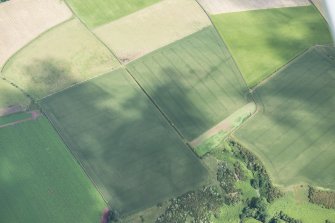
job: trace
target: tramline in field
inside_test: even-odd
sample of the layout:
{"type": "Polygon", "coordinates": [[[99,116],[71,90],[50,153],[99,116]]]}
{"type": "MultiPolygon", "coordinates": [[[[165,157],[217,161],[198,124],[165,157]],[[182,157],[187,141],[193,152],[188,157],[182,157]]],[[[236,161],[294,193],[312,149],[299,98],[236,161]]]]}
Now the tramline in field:
{"type": "Polygon", "coordinates": [[[131,213],[154,205],[161,201],[175,196],[200,186],[206,178],[206,171],[192,151],[185,145],[173,129],[143,93],[125,70],[121,69],[86,82],[42,100],[41,104],[44,110],[64,140],[103,195],[111,208],[119,211],[122,215],[131,213]]]}
{"type": "Polygon", "coordinates": [[[335,70],[334,66],[335,52],[334,48],[318,46],[312,48],[288,65],[256,90],[259,105],[262,106],[262,111],[254,118],[248,121],[244,127],[236,132],[236,137],[261,158],[269,171],[275,183],[285,186],[306,182],[312,185],[335,189],[335,181],[334,176],[335,166],[334,159],[335,155],[333,147],[334,141],[335,126],[333,122],[333,112],[335,108],[335,70]]]}

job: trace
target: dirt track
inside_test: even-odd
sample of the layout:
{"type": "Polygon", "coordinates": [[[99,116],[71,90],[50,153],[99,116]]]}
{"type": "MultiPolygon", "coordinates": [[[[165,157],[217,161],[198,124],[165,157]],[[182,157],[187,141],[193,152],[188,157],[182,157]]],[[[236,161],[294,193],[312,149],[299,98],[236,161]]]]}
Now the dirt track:
{"type": "Polygon", "coordinates": [[[1,125],[0,124],[0,128],[2,128],[18,124],[24,122],[37,119],[41,114],[39,111],[32,111],[30,112],[31,116],[30,118],[27,118],[19,120],[9,123],[1,125]]]}
{"type": "Polygon", "coordinates": [[[216,14],[234,12],[254,10],[262,9],[275,8],[290,7],[303,6],[310,5],[310,2],[307,0],[197,0],[209,14],[216,14]]]}
{"type": "Polygon", "coordinates": [[[219,123],[215,126],[204,133],[195,139],[190,142],[191,147],[196,147],[200,145],[201,143],[222,131],[229,133],[236,129],[238,127],[249,117],[256,111],[256,105],[253,103],[249,103],[244,106],[219,123]]]}

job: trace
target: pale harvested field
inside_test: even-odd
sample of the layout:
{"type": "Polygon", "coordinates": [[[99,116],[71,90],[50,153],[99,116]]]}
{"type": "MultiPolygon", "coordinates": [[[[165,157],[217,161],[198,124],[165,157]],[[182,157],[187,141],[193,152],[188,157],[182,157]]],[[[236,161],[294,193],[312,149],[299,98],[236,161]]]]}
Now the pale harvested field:
{"type": "Polygon", "coordinates": [[[216,14],[233,12],[237,12],[253,10],[273,8],[293,7],[302,6],[306,6],[311,4],[308,0],[237,0],[197,0],[209,14],[216,14]]]}
{"type": "Polygon", "coordinates": [[[125,17],[97,28],[94,31],[116,54],[123,62],[126,62],[137,58],[141,56],[198,31],[205,27],[209,26],[210,22],[206,15],[195,1],[191,0],[166,0],[125,17]]]}
{"type": "Polygon", "coordinates": [[[0,67],[5,63],[7,59],[31,40],[48,29],[68,19],[72,16],[71,12],[63,2],[59,0],[12,0],[1,4],[0,5],[0,31],[1,29],[0,38],[0,67]]]}
{"type": "Polygon", "coordinates": [[[72,19],[49,31],[35,40],[10,59],[2,71],[5,77],[25,90],[34,97],[38,99],[61,90],[79,82],[81,82],[96,76],[110,71],[119,66],[119,64],[115,57],[111,54],[105,46],[101,43],[76,19],[72,19]]]}

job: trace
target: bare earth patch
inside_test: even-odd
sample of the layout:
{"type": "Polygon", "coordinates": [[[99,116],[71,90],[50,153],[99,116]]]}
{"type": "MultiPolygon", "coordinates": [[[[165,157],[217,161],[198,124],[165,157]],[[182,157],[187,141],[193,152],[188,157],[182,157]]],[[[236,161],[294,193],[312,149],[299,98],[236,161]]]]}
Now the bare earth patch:
{"type": "Polygon", "coordinates": [[[311,4],[308,0],[237,0],[197,0],[209,14],[216,14],[233,12],[237,12],[262,9],[277,8],[289,7],[306,6],[311,4]]]}
{"type": "Polygon", "coordinates": [[[206,15],[195,1],[191,0],[165,0],[130,15],[97,28],[94,31],[116,54],[122,62],[127,62],[148,53],[198,31],[205,27],[209,26],[210,22],[206,15]]]}
{"type": "Polygon", "coordinates": [[[215,126],[204,133],[195,139],[190,142],[190,145],[194,148],[200,145],[205,141],[215,135],[221,132],[225,132],[228,134],[237,128],[249,117],[256,111],[256,106],[252,101],[241,108],[219,123],[215,126]]]}
{"type": "Polygon", "coordinates": [[[8,58],[34,38],[48,29],[70,18],[72,14],[63,1],[57,0],[12,0],[0,4],[0,28],[1,32],[0,37],[0,67],[4,64],[8,58]]]}

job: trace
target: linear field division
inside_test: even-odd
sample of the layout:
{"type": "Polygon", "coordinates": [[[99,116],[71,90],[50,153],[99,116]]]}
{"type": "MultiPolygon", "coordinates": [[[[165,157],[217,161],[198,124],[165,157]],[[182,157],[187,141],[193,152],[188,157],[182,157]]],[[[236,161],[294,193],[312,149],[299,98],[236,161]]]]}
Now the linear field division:
{"type": "Polygon", "coordinates": [[[53,128],[45,117],[36,115],[31,120],[27,120],[26,113],[23,113],[8,117],[0,117],[0,123],[9,122],[17,123],[6,127],[0,127],[0,192],[1,196],[0,203],[0,222],[33,223],[43,223],[48,222],[52,223],[67,222],[98,223],[100,218],[100,214],[106,205],[101,196],[75,160],[53,128]]]}
{"type": "Polygon", "coordinates": [[[121,69],[99,77],[42,100],[41,104],[50,119],[85,170],[98,187],[111,208],[117,210],[124,215],[152,206],[165,199],[174,197],[201,185],[207,172],[198,159],[182,141],[174,130],[140,89],[124,69],[121,69]]]}
{"type": "Polygon", "coordinates": [[[128,68],[140,84],[179,130],[186,139],[191,141],[227,117],[233,112],[247,104],[246,96],[248,91],[243,79],[226,47],[213,27],[209,26],[196,33],[145,56],[127,65],[128,68]]]}
{"type": "Polygon", "coordinates": [[[334,160],[335,156],[334,143],[335,126],[333,121],[335,105],[335,50],[331,47],[318,46],[312,48],[289,64],[256,90],[257,101],[261,110],[255,117],[247,122],[245,126],[236,132],[236,137],[252,151],[260,157],[269,171],[275,183],[286,186],[304,182],[312,185],[335,189],[335,180],[334,176],[335,168],[334,160]]]}

